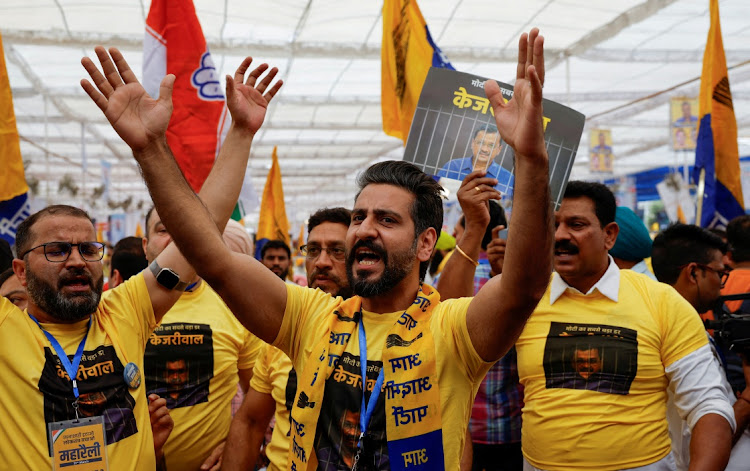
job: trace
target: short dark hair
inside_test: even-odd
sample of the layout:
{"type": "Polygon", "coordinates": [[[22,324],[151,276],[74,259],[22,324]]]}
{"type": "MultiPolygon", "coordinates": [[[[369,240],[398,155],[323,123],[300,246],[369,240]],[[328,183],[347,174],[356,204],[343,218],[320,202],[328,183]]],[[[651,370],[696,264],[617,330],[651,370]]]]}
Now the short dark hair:
{"type": "Polygon", "coordinates": [[[267,249],[284,249],[287,253],[288,257],[291,258],[291,251],[288,245],[284,241],[280,240],[271,240],[265,243],[261,249],[261,261],[265,256],[267,249]]]}
{"type": "Polygon", "coordinates": [[[11,248],[10,244],[7,240],[0,238],[0,271],[4,271],[12,266],[12,261],[14,258],[11,248]]]}
{"type": "Polygon", "coordinates": [[[491,134],[499,134],[497,127],[491,124],[487,124],[476,129],[473,135],[472,140],[475,139],[480,132],[483,132],[491,134]]]}
{"type": "Polygon", "coordinates": [[[82,209],[67,205],[51,205],[33,214],[23,221],[18,227],[16,234],[16,252],[20,258],[29,248],[34,235],[32,230],[34,225],[41,219],[48,216],[54,216],[59,215],[76,217],[88,220],[94,228],[94,223],[88,213],[82,209]]]}
{"type": "Polygon", "coordinates": [[[597,182],[575,181],[568,182],[563,198],[564,199],[585,197],[591,200],[594,204],[595,213],[599,221],[602,228],[615,221],[616,213],[616,202],[613,192],[605,185],[597,182]]]}
{"type": "Polygon", "coordinates": [[[14,271],[12,268],[8,268],[0,273],[0,286],[5,283],[8,279],[14,275],[14,271]]]}
{"type": "MultiPolygon", "coordinates": [[[[443,189],[432,176],[426,174],[413,164],[402,161],[385,161],[374,164],[360,174],[357,180],[358,190],[355,201],[365,187],[371,184],[387,184],[397,186],[415,195],[414,203],[410,209],[410,214],[415,226],[415,238],[430,227],[436,231],[436,243],[441,230],[443,221],[443,208],[441,194],[443,189]]],[[[430,262],[428,260],[420,263],[420,280],[424,279],[430,262]]]]}
{"type": "Polygon", "coordinates": [[[308,220],[308,235],[317,226],[326,222],[342,224],[348,227],[351,222],[351,210],[341,207],[335,207],[333,208],[324,208],[319,210],[312,214],[308,220]]]}
{"type": "Polygon", "coordinates": [[[127,280],[147,267],[148,263],[143,249],[142,238],[132,236],[121,239],[114,247],[111,260],[111,271],[118,270],[124,281],[127,280]]]}
{"type": "Polygon", "coordinates": [[[732,260],[736,262],[742,262],[750,260],[750,215],[741,215],[731,220],[727,226],[726,231],[727,240],[731,254],[732,260]]]}
{"type": "Polygon", "coordinates": [[[678,280],[682,267],[690,263],[709,264],[712,259],[710,251],[717,250],[725,254],[728,246],[716,235],[698,226],[679,223],[675,223],[657,235],[653,241],[652,256],[652,265],[655,275],[659,281],[672,285],[678,280]]]}

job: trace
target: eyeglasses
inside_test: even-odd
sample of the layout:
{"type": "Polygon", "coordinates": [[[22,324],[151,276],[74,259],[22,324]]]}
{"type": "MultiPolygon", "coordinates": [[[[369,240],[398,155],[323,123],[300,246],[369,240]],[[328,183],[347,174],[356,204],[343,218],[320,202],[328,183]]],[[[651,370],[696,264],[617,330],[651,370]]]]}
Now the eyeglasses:
{"type": "Polygon", "coordinates": [[[102,260],[104,252],[104,244],[97,242],[83,242],[74,244],[66,242],[51,242],[39,245],[28,250],[22,254],[21,259],[30,252],[40,247],[44,247],[44,253],[45,257],[48,261],[58,263],[65,262],[70,256],[73,247],[77,247],[83,261],[94,262],[102,260]]]}
{"type": "Polygon", "coordinates": [[[716,273],[720,277],[721,287],[723,288],[729,276],[731,270],[724,269],[720,270],[714,268],[708,265],[697,263],[695,264],[702,269],[706,270],[706,269],[716,273]]]}
{"type": "Polygon", "coordinates": [[[328,247],[324,248],[317,245],[304,245],[300,247],[301,254],[311,260],[317,259],[321,254],[324,249],[330,258],[340,261],[344,261],[346,254],[345,248],[340,246],[328,247]]]}

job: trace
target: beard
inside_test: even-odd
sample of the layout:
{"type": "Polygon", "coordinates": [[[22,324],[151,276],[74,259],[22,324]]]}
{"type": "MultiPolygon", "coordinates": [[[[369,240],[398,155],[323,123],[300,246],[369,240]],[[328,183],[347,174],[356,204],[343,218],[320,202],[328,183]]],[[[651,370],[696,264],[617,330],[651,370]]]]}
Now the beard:
{"type": "Polygon", "coordinates": [[[100,300],[103,286],[103,275],[97,280],[93,280],[86,270],[80,269],[67,271],[58,281],[57,289],[46,281],[38,277],[27,266],[26,273],[28,295],[35,304],[51,317],[64,322],[77,321],[85,318],[92,314],[97,308],[100,300]],[[85,293],[65,294],[61,291],[70,279],[85,276],[91,288],[91,292],[85,293]]]}
{"type": "Polygon", "coordinates": [[[388,292],[404,279],[411,271],[415,262],[417,240],[406,250],[389,254],[384,248],[371,241],[359,240],[352,248],[347,257],[346,269],[350,287],[354,294],[364,298],[379,296],[388,292]],[[355,254],[358,248],[367,248],[379,256],[384,266],[383,272],[380,277],[372,281],[366,279],[369,272],[365,270],[359,270],[355,275],[353,265],[356,260],[355,254]]]}
{"type": "MultiPolygon", "coordinates": [[[[313,280],[309,284],[309,286],[318,288],[320,287],[315,286],[317,276],[322,275],[328,278],[338,289],[334,292],[328,292],[334,297],[340,296],[347,300],[352,294],[348,280],[345,282],[338,276],[332,273],[332,269],[314,269],[310,275],[309,280],[313,280]]],[[[321,290],[326,291],[321,288],[321,290]]]]}

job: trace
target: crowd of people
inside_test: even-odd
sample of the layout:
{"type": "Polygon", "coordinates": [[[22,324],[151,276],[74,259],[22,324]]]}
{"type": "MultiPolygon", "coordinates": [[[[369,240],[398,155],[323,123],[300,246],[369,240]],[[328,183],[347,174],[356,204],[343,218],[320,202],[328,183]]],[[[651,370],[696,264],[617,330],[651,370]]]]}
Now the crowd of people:
{"type": "MultiPolygon", "coordinates": [[[[145,238],[124,238],[113,248],[108,290],[104,290],[103,249],[88,213],[70,206],[52,205],[32,215],[18,227],[12,267],[0,273],[0,353],[4,375],[0,398],[3,465],[13,469],[71,469],[94,462],[115,470],[388,469],[537,470],[750,470],[750,365],[707,332],[699,316],[720,304],[720,294],[750,292],[750,215],[731,220],[723,237],[693,225],[675,224],[652,238],[633,211],[617,207],[612,192],[600,183],[569,181],[558,211],[551,210],[542,115],[543,39],[535,29],[521,37],[514,97],[506,104],[495,82],[484,85],[498,127],[481,131],[477,147],[492,156],[501,141],[515,151],[513,218],[505,219],[496,171],[467,169],[457,196],[464,214],[428,285],[425,281],[443,225],[442,188],[435,179],[407,162],[383,161],[362,171],[353,208],[322,208],[309,217],[304,255],[308,287],[289,282],[292,250],[282,241],[267,242],[255,260],[252,240],[242,226],[228,219],[240,191],[253,140],[281,83],[265,63],[251,71],[249,57],[227,81],[227,104],[233,121],[217,160],[199,195],[190,190],[166,143],[174,76],[164,78],[158,100],[149,97],[118,50],[96,47],[99,67],[86,57],[82,62],[90,77],[81,84],[134,154],[156,206],[147,213],[145,238]]],[[[749,301],[738,300],[726,307],[741,313],[749,301]]]]}

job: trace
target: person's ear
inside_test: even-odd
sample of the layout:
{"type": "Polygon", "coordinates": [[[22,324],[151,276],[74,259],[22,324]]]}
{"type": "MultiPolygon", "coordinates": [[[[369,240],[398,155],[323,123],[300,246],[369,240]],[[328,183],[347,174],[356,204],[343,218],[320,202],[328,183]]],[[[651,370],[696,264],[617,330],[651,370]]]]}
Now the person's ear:
{"type": "Polygon", "coordinates": [[[612,222],[603,227],[603,229],[605,236],[605,246],[608,251],[615,245],[616,240],[619,233],[619,226],[616,222],[612,222]]]}

